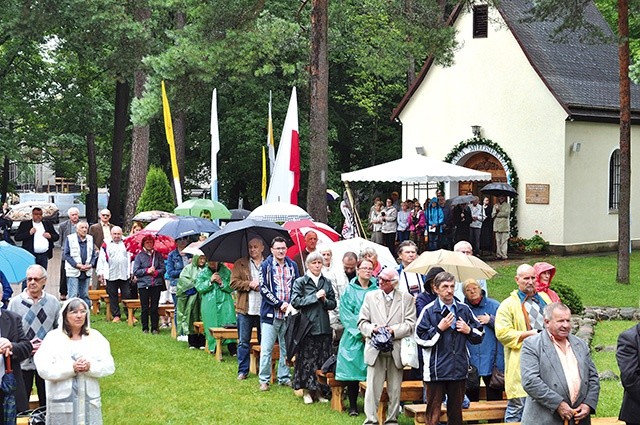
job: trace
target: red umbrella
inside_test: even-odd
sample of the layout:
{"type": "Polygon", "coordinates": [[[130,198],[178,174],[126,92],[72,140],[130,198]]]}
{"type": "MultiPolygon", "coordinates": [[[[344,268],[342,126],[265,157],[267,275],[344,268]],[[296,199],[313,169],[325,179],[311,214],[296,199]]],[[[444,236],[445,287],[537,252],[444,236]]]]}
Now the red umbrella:
{"type": "Polygon", "coordinates": [[[132,235],[126,237],[123,241],[128,251],[136,256],[141,251],[142,247],[142,239],[146,236],[152,236],[154,239],[154,250],[158,252],[166,258],[170,252],[174,250],[176,246],[174,239],[168,236],[157,234],[157,231],[141,230],[132,235]]]}
{"type": "Polygon", "coordinates": [[[341,235],[329,226],[323,223],[306,219],[304,220],[284,222],[283,227],[288,231],[290,236],[294,243],[287,251],[287,256],[293,258],[296,254],[302,250],[305,245],[304,235],[310,231],[314,231],[318,236],[318,243],[325,244],[338,241],[341,235]]]}

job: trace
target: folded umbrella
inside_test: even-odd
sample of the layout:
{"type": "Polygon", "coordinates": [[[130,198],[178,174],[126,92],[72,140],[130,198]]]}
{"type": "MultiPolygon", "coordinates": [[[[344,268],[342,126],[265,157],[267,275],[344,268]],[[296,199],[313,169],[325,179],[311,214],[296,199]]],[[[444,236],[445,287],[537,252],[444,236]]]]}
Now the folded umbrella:
{"type": "Polygon", "coordinates": [[[370,340],[370,344],[377,350],[381,352],[391,352],[393,349],[393,338],[390,332],[385,326],[376,331],[373,332],[370,340]]]}
{"type": "Polygon", "coordinates": [[[289,363],[299,350],[301,342],[311,329],[313,325],[303,313],[299,312],[296,314],[285,316],[285,324],[286,328],[285,333],[285,341],[287,360],[289,363]]]}
{"type": "Polygon", "coordinates": [[[11,356],[4,356],[5,369],[5,373],[0,381],[0,389],[2,392],[4,397],[3,404],[4,415],[3,420],[3,424],[8,425],[15,425],[17,420],[15,392],[17,387],[17,382],[11,366],[11,356]]]}

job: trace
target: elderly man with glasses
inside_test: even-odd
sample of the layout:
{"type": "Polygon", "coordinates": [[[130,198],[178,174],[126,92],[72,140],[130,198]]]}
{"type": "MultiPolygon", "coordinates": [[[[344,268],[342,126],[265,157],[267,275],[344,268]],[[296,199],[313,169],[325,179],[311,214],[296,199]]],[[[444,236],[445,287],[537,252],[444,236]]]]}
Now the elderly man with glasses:
{"type": "Polygon", "coordinates": [[[398,274],[396,270],[389,268],[385,268],[378,277],[379,290],[375,290],[366,294],[358,319],[358,327],[361,333],[367,340],[364,351],[364,360],[367,365],[367,386],[364,409],[366,416],[365,424],[378,424],[377,412],[381,394],[386,379],[389,400],[386,423],[397,423],[397,417],[400,410],[400,391],[403,375],[403,365],[401,360],[400,351],[401,340],[405,337],[412,335],[416,320],[415,302],[413,296],[408,293],[397,290],[398,284],[398,274]],[[389,352],[379,352],[370,342],[372,336],[386,328],[393,339],[393,350],[389,352]]]}
{"type": "Polygon", "coordinates": [[[45,382],[38,374],[33,360],[33,356],[40,346],[41,342],[48,333],[55,328],[60,308],[60,304],[54,296],[43,291],[48,279],[47,271],[42,266],[35,264],[28,267],[26,274],[27,285],[24,291],[12,298],[8,306],[8,310],[17,314],[22,318],[22,326],[27,338],[31,343],[31,355],[21,362],[22,380],[28,396],[30,396],[35,381],[40,406],[44,406],[46,402],[45,382]]]}

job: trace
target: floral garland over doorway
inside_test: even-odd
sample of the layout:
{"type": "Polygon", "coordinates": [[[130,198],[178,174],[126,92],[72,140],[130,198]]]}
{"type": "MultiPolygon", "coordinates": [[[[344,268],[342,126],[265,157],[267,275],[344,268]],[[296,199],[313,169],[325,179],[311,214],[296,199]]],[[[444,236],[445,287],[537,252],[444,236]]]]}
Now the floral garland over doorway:
{"type": "MultiPolygon", "coordinates": [[[[457,165],[460,159],[469,154],[479,152],[486,152],[494,156],[501,163],[505,170],[507,177],[507,181],[514,189],[518,190],[518,186],[519,180],[512,161],[506,152],[502,149],[500,145],[488,139],[480,137],[475,137],[461,142],[454,147],[445,158],[444,161],[457,165]]],[[[518,198],[511,198],[510,235],[515,238],[518,234],[518,224],[517,220],[518,198]]]]}

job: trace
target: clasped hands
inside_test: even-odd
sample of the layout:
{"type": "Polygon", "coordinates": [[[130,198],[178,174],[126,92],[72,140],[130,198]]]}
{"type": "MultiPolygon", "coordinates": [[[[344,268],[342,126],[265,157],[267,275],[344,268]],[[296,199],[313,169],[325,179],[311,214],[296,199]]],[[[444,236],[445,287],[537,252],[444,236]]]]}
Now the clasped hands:
{"type": "Polygon", "coordinates": [[[454,313],[449,313],[448,315],[442,318],[438,325],[439,330],[444,331],[448,328],[455,322],[455,326],[457,331],[464,334],[470,334],[471,330],[470,326],[462,320],[456,320],[454,313]]]}
{"type": "Polygon", "coordinates": [[[73,368],[75,373],[81,373],[88,372],[90,369],[90,362],[85,359],[81,357],[73,363],[73,368]]]}
{"type": "Polygon", "coordinates": [[[562,401],[556,410],[561,418],[564,420],[569,420],[574,419],[576,425],[580,422],[579,421],[585,418],[590,414],[591,408],[587,405],[583,403],[578,406],[575,410],[570,407],[565,401],[562,401]]]}

